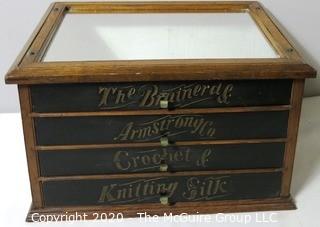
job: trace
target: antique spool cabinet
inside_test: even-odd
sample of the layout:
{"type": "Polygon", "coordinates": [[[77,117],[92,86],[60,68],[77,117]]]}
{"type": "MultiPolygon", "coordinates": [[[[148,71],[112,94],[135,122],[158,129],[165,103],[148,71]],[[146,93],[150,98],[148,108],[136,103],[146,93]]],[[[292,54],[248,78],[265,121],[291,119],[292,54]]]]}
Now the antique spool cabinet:
{"type": "Polygon", "coordinates": [[[27,220],[31,220],[32,214],[58,214],[83,212],[93,218],[100,214],[120,213],[126,216],[136,216],[140,212],[151,214],[207,213],[290,209],[296,208],[290,196],[290,188],[304,84],[306,78],[314,77],[316,73],[313,68],[303,62],[296,51],[257,2],[190,2],[84,3],[53,3],[23,52],[6,76],[6,83],[18,85],[32,195],[32,204],[27,220]]]}

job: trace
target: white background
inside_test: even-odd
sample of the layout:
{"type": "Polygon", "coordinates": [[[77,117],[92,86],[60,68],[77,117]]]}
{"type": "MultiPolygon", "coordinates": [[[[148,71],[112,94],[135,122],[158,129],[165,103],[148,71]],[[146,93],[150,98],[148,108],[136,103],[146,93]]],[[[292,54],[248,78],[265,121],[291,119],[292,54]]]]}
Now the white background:
{"type": "MultiPolygon", "coordinates": [[[[16,85],[4,85],[4,76],[7,71],[20,51],[45,12],[52,0],[0,0],[0,92],[0,112],[19,112],[16,85]]],[[[305,60],[320,72],[320,47],[319,43],[320,37],[320,1],[314,0],[262,0],[260,1],[276,20],[283,32],[296,47],[305,60]]],[[[320,78],[306,81],[306,90],[305,95],[309,96],[320,95],[320,78]]]]}

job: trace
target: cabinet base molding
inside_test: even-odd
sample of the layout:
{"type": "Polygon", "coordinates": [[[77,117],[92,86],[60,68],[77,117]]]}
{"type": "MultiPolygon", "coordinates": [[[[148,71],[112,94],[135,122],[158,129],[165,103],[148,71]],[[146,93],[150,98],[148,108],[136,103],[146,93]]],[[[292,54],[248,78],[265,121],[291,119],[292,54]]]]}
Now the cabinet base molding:
{"type": "Polygon", "coordinates": [[[189,202],[177,203],[173,205],[151,204],[141,204],[109,206],[93,206],[83,207],[45,208],[35,209],[32,204],[26,219],[27,222],[64,221],[103,219],[116,219],[118,214],[118,218],[126,218],[130,217],[135,218],[144,217],[144,214],[149,215],[157,215],[162,216],[179,215],[183,213],[192,214],[206,214],[221,213],[244,212],[269,211],[282,210],[291,210],[296,209],[295,204],[290,195],[289,197],[284,197],[269,199],[256,199],[232,201],[222,201],[200,202],[189,202]]]}

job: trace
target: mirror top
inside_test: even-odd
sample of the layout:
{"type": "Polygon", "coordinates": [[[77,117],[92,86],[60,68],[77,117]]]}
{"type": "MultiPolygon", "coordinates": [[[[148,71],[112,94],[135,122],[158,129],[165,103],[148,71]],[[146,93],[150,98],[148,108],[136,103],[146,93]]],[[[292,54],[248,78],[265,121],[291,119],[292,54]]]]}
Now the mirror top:
{"type": "Polygon", "coordinates": [[[67,61],[95,61],[118,60],[149,60],[172,59],[207,59],[276,58],[280,58],[249,13],[245,12],[230,12],[228,13],[147,13],[139,14],[135,13],[99,14],[66,14],[51,42],[42,60],[46,62],[67,61]]]}

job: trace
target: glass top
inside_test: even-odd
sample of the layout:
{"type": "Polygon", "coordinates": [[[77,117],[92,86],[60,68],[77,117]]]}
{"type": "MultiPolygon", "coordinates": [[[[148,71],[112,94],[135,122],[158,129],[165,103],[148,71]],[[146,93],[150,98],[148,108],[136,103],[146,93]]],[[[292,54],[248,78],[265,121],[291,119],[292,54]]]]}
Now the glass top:
{"type": "Polygon", "coordinates": [[[111,60],[136,60],[169,59],[208,59],[231,58],[277,58],[279,57],[264,35],[249,14],[244,12],[242,13],[162,13],[128,14],[121,13],[113,14],[66,14],[45,55],[42,61],[88,61],[111,60]]]}

